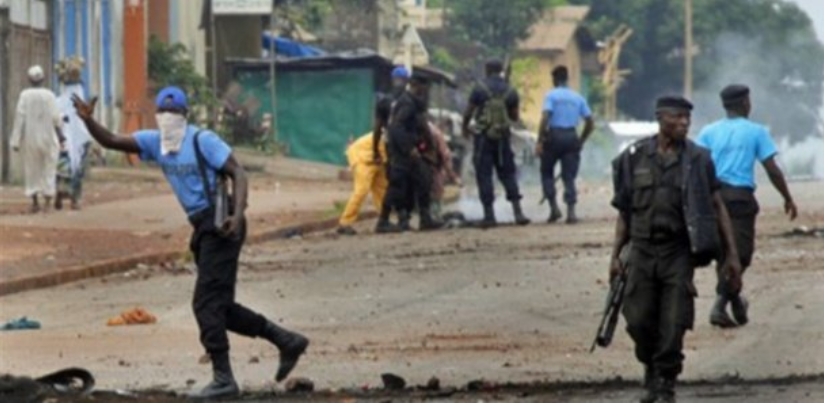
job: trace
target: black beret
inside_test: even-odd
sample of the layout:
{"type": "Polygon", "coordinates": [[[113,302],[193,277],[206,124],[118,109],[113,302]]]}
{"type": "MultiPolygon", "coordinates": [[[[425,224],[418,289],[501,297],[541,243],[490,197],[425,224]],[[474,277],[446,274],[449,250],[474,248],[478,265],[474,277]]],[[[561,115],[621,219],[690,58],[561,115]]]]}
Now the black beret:
{"type": "Polygon", "coordinates": [[[738,84],[734,84],[726,87],[722,90],[720,94],[723,104],[726,105],[735,104],[739,102],[749,96],[751,90],[747,86],[738,84]]]}
{"type": "Polygon", "coordinates": [[[429,85],[430,83],[430,78],[425,75],[419,72],[413,70],[411,81],[412,82],[416,84],[425,85],[429,85]]]}
{"type": "Polygon", "coordinates": [[[504,68],[504,63],[500,60],[496,59],[492,59],[488,61],[487,61],[485,65],[486,69],[489,69],[495,71],[502,71],[504,68]]]}
{"type": "Polygon", "coordinates": [[[689,101],[683,97],[679,96],[664,96],[659,98],[656,103],[656,110],[667,109],[684,109],[690,111],[693,109],[693,104],[689,101]]]}

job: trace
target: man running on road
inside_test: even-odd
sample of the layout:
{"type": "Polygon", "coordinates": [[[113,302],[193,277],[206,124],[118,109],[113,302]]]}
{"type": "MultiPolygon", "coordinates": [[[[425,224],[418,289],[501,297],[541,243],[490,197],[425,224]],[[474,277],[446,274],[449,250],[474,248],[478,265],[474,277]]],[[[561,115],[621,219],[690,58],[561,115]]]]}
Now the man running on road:
{"type": "Polygon", "coordinates": [[[158,130],[141,130],[131,136],[115,135],[95,121],[93,117],[96,98],[87,103],[76,96],[73,101],[79,117],[84,121],[90,133],[103,147],[139,155],[142,160],[156,162],[162,170],[194,228],[190,244],[198,269],[193,301],[194,312],[200,331],[200,340],[210,357],[213,370],[213,381],[193,397],[207,399],[237,396],[240,390],[233,376],[230,360],[227,330],[249,337],[262,337],[274,344],[280,351],[280,362],[276,377],[277,382],[287,377],[309,345],[309,340],[303,336],[280,327],[259,314],[235,302],[235,292],[239,257],[246,235],[245,211],[247,206],[248,183],[245,171],[235,158],[230,147],[213,132],[188,124],[188,106],[186,94],[178,87],[167,87],[160,91],[156,99],[158,130]],[[222,223],[216,223],[214,190],[220,174],[230,178],[233,186],[233,213],[222,223]]]}

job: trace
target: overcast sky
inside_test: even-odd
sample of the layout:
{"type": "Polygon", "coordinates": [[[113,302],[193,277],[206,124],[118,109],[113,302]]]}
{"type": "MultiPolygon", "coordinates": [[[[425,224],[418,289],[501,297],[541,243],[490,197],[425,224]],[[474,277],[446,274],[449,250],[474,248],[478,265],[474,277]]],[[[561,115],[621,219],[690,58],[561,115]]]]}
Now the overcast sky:
{"type": "Polygon", "coordinates": [[[797,4],[806,11],[808,15],[812,18],[818,36],[821,41],[824,41],[824,1],[820,0],[787,0],[797,4]]]}

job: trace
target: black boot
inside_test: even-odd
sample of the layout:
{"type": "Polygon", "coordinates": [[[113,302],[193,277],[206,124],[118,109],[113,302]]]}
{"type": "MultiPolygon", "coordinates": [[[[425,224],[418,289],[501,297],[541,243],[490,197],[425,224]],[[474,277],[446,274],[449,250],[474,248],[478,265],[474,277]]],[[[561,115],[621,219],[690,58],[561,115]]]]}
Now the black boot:
{"type": "Polygon", "coordinates": [[[576,214],[575,205],[573,204],[568,204],[567,207],[567,216],[566,223],[569,224],[575,224],[579,222],[579,219],[576,214]]]}
{"type": "Polygon", "coordinates": [[[643,386],[645,391],[639,400],[640,403],[653,403],[657,400],[656,379],[654,372],[653,367],[649,365],[646,365],[645,368],[643,386]]]}
{"type": "Polygon", "coordinates": [[[484,205],[483,210],[484,208],[484,217],[480,224],[481,228],[487,229],[488,228],[492,228],[497,226],[497,222],[495,216],[494,209],[492,205],[484,205]]]}
{"type": "Polygon", "coordinates": [[[441,229],[444,225],[444,223],[440,221],[433,218],[429,210],[422,210],[420,213],[419,231],[428,231],[441,229]]]}
{"type": "Polygon", "coordinates": [[[278,370],[276,376],[276,381],[279,382],[285,379],[298,363],[300,357],[306,350],[310,343],[307,338],[297,333],[291,332],[278,326],[271,321],[267,321],[262,336],[276,346],[280,352],[280,361],[278,370]]]}
{"type": "Polygon", "coordinates": [[[738,325],[742,326],[748,323],[748,301],[744,297],[739,294],[730,299],[733,317],[738,324],[738,325]]]}
{"type": "Polygon", "coordinates": [[[411,214],[405,211],[401,211],[398,215],[399,217],[399,221],[398,225],[400,232],[404,232],[411,231],[411,223],[410,225],[411,218],[411,214]]]}
{"type": "Polygon", "coordinates": [[[213,380],[198,393],[190,395],[191,398],[200,400],[203,399],[215,399],[236,397],[241,393],[233,375],[228,351],[226,352],[210,354],[211,361],[213,369],[213,380]]]}
{"type": "Polygon", "coordinates": [[[550,207],[551,208],[550,215],[547,221],[549,223],[554,223],[561,219],[562,218],[562,214],[559,208],[557,203],[554,199],[550,199],[549,201],[550,207]]]}
{"type": "Polygon", "coordinates": [[[387,233],[396,233],[400,232],[400,228],[392,224],[389,220],[390,215],[391,211],[388,207],[384,206],[380,214],[375,230],[375,232],[380,234],[387,233]]]}
{"type": "Polygon", "coordinates": [[[716,299],[710,314],[710,324],[723,328],[731,328],[736,326],[736,324],[729,316],[726,310],[726,307],[729,301],[727,297],[723,295],[718,295],[716,299]]]}
{"type": "Polygon", "coordinates": [[[657,381],[656,394],[657,392],[657,400],[654,402],[661,403],[676,403],[675,392],[675,386],[676,380],[673,378],[660,377],[657,381]]]}
{"type": "Polygon", "coordinates": [[[512,205],[516,224],[522,226],[530,224],[531,220],[524,215],[521,206],[520,201],[512,201],[512,205]]]}

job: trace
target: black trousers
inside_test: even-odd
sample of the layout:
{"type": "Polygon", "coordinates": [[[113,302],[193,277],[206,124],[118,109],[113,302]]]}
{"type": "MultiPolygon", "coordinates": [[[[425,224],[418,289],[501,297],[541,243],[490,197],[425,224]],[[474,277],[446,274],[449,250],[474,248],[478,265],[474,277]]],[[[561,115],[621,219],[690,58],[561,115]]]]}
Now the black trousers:
{"type": "MultiPolygon", "coordinates": [[[[751,265],[754,252],[756,230],[755,232],[756,218],[760,208],[754,194],[754,190],[746,187],[737,187],[723,184],[720,193],[731,219],[736,246],[738,251],[742,268],[742,274],[751,265]]],[[[723,256],[716,265],[718,278],[716,290],[717,295],[724,295],[729,294],[729,287],[726,275],[723,271],[723,256]]]]}
{"type": "Polygon", "coordinates": [[[388,208],[397,212],[411,213],[414,209],[416,203],[420,212],[424,213],[429,211],[431,200],[432,173],[430,168],[423,160],[407,160],[401,161],[397,158],[393,158],[394,163],[390,164],[388,171],[389,188],[385,197],[385,203],[388,208]]]}
{"type": "Polygon", "coordinates": [[[691,257],[688,238],[657,244],[633,240],[633,249],[630,256],[628,281],[624,300],[623,313],[627,323],[627,330],[634,342],[636,358],[642,363],[651,367],[657,375],[672,379],[676,378],[683,368],[683,341],[686,331],[692,328],[694,320],[694,299],[697,294],[693,283],[694,267],[691,257]]]}
{"type": "Polygon", "coordinates": [[[560,161],[561,169],[561,178],[564,185],[564,203],[571,205],[577,204],[577,196],[576,181],[580,165],[580,141],[575,129],[550,129],[549,138],[544,144],[541,159],[541,176],[544,195],[550,201],[556,200],[555,167],[560,161]]]}
{"type": "Polygon", "coordinates": [[[214,212],[207,211],[190,218],[194,231],[190,243],[190,248],[193,253],[197,267],[197,275],[193,299],[193,309],[200,331],[200,340],[206,351],[211,354],[226,352],[230,349],[226,330],[249,337],[257,337],[261,335],[267,320],[261,315],[235,302],[235,291],[239,258],[246,234],[245,222],[239,235],[234,238],[225,238],[218,233],[214,225],[214,212]]]}
{"type": "Polygon", "coordinates": [[[507,200],[512,201],[518,201],[522,199],[517,181],[517,171],[513,153],[509,139],[492,140],[483,134],[475,135],[474,152],[473,160],[476,173],[476,178],[480,199],[484,206],[492,206],[495,200],[493,177],[493,170],[496,174],[505,188],[507,200]]]}

